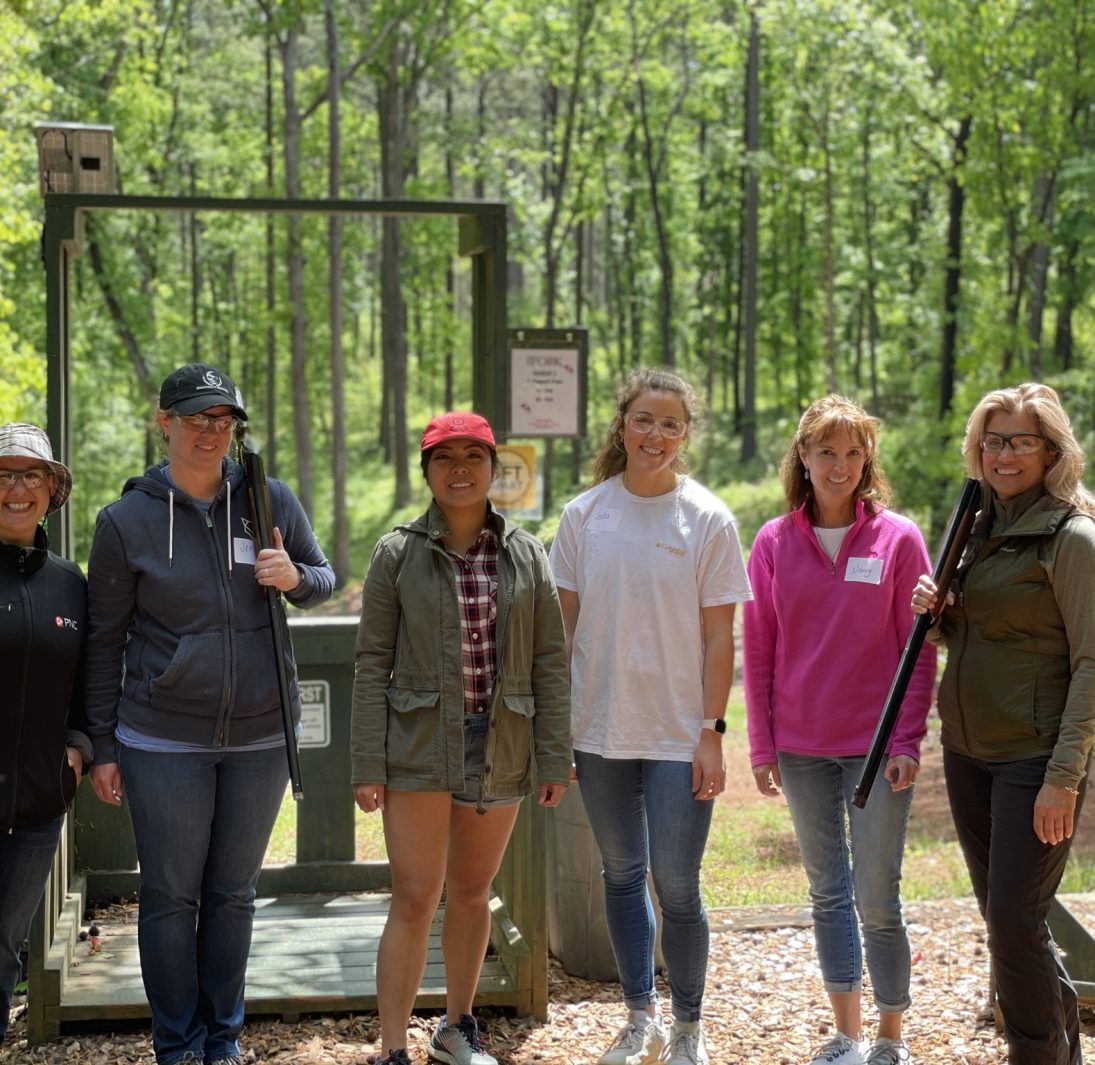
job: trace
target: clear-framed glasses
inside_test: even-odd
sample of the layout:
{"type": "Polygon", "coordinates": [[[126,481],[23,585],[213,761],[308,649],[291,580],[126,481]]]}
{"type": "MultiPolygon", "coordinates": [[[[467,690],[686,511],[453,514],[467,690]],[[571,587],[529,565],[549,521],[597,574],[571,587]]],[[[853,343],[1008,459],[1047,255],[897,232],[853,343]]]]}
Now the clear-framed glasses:
{"type": "Polygon", "coordinates": [[[623,417],[625,424],[634,431],[643,434],[649,434],[656,426],[664,438],[671,439],[677,439],[683,437],[688,428],[687,423],[673,417],[657,418],[645,411],[634,411],[626,413],[623,417]]]}
{"type": "Polygon", "coordinates": [[[1010,446],[1014,454],[1019,455],[1030,454],[1039,451],[1047,439],[1039,434],[1022,433],[1010,434],[1001,434],[993,432],[984,432],[980,440],[980,446],[983,451],[994,454],[1002,452],[1005,446],[1010,446]]]}
{"type": "Polygon", "coordinates": [[[174,417],[187,428],[199,433],[211,429],[217,433],[227,433],[235,427],[237,420],[234,415],[211,416],[200,413],[196,414],[184,415],[173,413],[174,417]]]}
{"type": "Polygon", "coordinates": [[[45,470],[38,468],[23,470],[0,470],[0,491],[7,491],[13,488],[20,479],[28,490],[37,490],[46,485],[48,475],[45,470]]]}

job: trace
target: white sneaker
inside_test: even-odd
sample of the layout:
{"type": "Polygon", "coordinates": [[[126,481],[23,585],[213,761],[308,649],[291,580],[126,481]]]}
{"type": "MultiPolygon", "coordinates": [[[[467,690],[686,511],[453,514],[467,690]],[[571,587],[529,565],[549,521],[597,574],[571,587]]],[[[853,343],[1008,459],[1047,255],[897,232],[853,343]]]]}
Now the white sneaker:
{"type": "Polygon", "coordinates": [[[867,1052],[864,1059],[867,1065],[909,1065],[911,1058],[907,1046],[901,1041],[897,1041],[884,1037],[878,1037],[867,1052]]]}
{"type": "Polygon", "coordinates": [[[625,1065],[653,1065],[660,1061],[662,1052],[667,1045],[667,1032],[657,1019],[652,1019],[642,1032],[642,1042],[639,1050],[625,1059],[625,1065]]]}
{"type": "Polygon", "coordinates": [[[644,1029],[638,1028],[629,1021],[620,1031],[614,1041],[602,1054],[598,1060],[598,1065],[627,1065],[628,1059],[642,1048],[644,1029]]]}
{"type": "Polygon", "coordinates": [[[838,1031],[835,1036],[816,1050],[807,1065],[867,1065],[860,1044],[838,1031]]]}
{"type": "Polygon", "coordinates": [[[662,1061],[667,1065],[708,1065],[708,1058],[702,1026],[700,1022],[686,1028],[679,1026],[675,1020],[670,1031],[668,1044],[662,1061]]]}

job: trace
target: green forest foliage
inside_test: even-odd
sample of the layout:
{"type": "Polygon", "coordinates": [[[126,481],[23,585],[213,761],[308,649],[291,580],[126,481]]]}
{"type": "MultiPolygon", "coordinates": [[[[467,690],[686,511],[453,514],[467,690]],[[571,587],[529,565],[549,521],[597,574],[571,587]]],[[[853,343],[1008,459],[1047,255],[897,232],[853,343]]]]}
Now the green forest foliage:
{"type": "MultiPolygon", "coordinates": [[[[741,510],[747,532],[781,504],[770,478],[802,407],[830,388],[854,395],[884,419],[883,458],[902,507],[936,530],[961,476],[958,446],[967,411],[986,388],[1036,377],[1060,388],[1084,444],[1093,442],[1092,354],[1095,227],[1095,5],[1085,0],[767,0],[436,0],[336,4],[329,0],[9,0],[0,4],[0,419],[45,420],[44,295],[34,123],[52,120],[112,124],[119,191],[129,194],[326,197],[332,193],[331,56],[338,74],[338,195],[501,199],[510,206],[510,325],[586,324],[590,330],[590,452],[603,436],[616,383],[632,364],[670,362],[694,380],[707,399],[706,430],[693,447],[693,465],[741,510]],[[746,151],[747,67],[751,27],[759,45],[759,147],[746,151]],[[755,298],[749,307],[746,187],[756,178],[755,298]],[[743,386],[752,351],[756,410],[743,386]],[[740,433],[755,423],[756,447],[740,433]]],[[[458,257],[454,222],[405,222],[398,265],[382,260],[380,222],[356,219],[342,227],[341,334],[345,380],[332,360],[330,231],[324,218],[301,221],[300,378],[289,369],[293,306],[287,266],[295,239],[285,218],[251,216],[96,214],[72,271],[77,556],[85,554],[95,513],[153,453],[154,386],[174,365],[197,358],[226,366],[244,386],[259,441],[275,442],[277,472],[296,485],[306,475],[320,540],[331,544],[335,499],[346,500],[353,572],[359,575],[376,532],[393,519],[392,397],[384,376],[381,274],[399,271],[407,365],[406,419],[415,493],[414,440],[429,413],[444,405],[447,359],[457,405],[470,403],[468,263],[458,257]],[[275,406],[265,404],[267,328],[276,338],[275,406]],[[267,254],[274,263],[274,306],[266,307],[267,254]],[[333,447],[348,460],[343,484],[331,467],[333,447]],[[344,444],[334,417],[343,384],[344,444]],[[292,418],[306,401],[306,429],[292,418]]],[[[568,444],[555,446],[555,504],[574,492],[568,444]]]]}

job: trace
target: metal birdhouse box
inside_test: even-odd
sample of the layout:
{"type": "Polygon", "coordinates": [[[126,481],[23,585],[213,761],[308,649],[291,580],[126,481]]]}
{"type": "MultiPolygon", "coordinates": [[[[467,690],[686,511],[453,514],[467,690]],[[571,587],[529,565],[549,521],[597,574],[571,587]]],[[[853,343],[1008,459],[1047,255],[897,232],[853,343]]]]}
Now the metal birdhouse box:
{"type": "Polygon", "coordinates": [[[114,192],[113,142],[113,127],[72,123],[37,123],[35,127],[37,142],[41,193],[110,194],[114,192]]]}

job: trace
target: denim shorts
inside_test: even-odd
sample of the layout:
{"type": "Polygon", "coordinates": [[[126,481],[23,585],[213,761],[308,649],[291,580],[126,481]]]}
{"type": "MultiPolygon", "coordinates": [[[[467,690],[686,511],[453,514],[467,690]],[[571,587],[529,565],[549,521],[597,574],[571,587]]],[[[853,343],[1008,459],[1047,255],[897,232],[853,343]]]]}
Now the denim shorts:
{"type": "MultiPolygon", "coordinates": [[[[464,764],[465,790],[460,793],[453,793],[452,799],[453,805],[474,807],[480,804],[479,793],[485,759],[485,748],[490,716],[487,712],[464,715],[464,764]]],[[[521,796],[498,798],[483,798],[482,803],[483,808],[500,808],[518,805],[522,800],[521,796]]]]}

